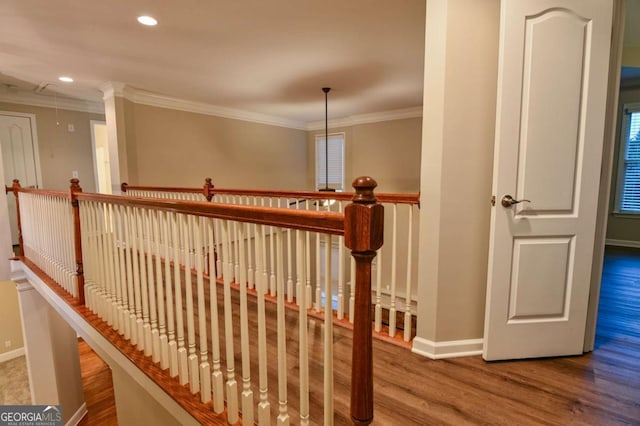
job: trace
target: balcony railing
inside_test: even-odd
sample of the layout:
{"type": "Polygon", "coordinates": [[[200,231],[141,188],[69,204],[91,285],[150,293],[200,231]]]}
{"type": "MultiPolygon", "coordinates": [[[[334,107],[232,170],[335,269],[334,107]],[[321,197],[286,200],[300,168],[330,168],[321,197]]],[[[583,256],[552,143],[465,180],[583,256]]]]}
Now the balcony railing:
{"type": "Polygon", "coordinates": [[[199,399],[199,407],[226,414],[228,423],[267,424],[274,418],[280,423],[296,422],[332,424],[334,415],[333,320],[323,320],[322,357],[308,345],[311,322],[339,315],[334,299],[333,265],[340,264],[345,247],[351,250],[349,318],[353,323],[353,340],[350,415],[355,424],[369,424],[373,419],[371,266],[383,239],[384,209],[372,192],[377,183],[368,177],[356,179],[350,204],[344,198],[337,211],[324,210],[319,202],[310,210],[300,208],[301,198],[296,198],[296,208],[270,203],[224,203],[82,193],[77,179],[72,179],[69,192],[21,188],[18,181],[8,188],[17,198],[22,259],[41,271],[81,305],[86,307],[133,347],[159,365],[165,377],[189,388],[191,400],[175,399],[190,411],[199,399]],[[310,408],[310,386],[322,383],[321,414],[310,408]],[[290,399],[290,389],[297,389],[297,399],[290,399]],[[312,273],[320,278],[310,287],[312,273]],[[333,246],[339,240],[338,260],[333,246]],[[293,335],[299,344],[290,348],[293,335]]]}
{"type": "MultiPolygon", "coordinates": [[[[375,196],[387,212],[384,227],[384,233],[387,244],[379,249],[374,263],[372,295],[374,310],[374,329],[378,336],[387,336],[397,341],[410,342],[415,335],[415,322],[417,291],[417,270],[418,240],[413,236],[418,234],[418,222],[419,194],[380,193],[375,196]]],[[[255,190],[218,188],[213,186],[211,178],[206,178],[202,188],[135,186],[124,183],[120,186],[124,195],[200,201],[208,200],[216,203],[260,207],[272,207],[323,212],[343,212],[345,207],[354,197],[353,192],[330,192],[255,190]]],[[[293,296],[298,293],[301,284],[293,272],[304,264],[306,268],[307,306],[312,306],[317,311],[322,311],[322,298],[326,272],[323,268],[327,247],[322,238],[311,234],[304,234],[306,246],[313,248],[306,252],[306,259],[302,259],[301,254],[290,250],[286,252],[287,262],[285,291],[288,295],[287,301],[299,300],[293,296]]],[[[331,279],[334,291],[332,295],[337,320],[354,321],[355,286],[351,285],[354,275],[355,261],[345,250],[341,237],[337,237],[330,249],[334,263],[331,270],[331,279]]],[[[276,297],[276,264],[272,261],[262,263],[262,272],[256,268],[258,259],[248,258],[246,271],[250,288],[255,281],[255,274],[267,274],[269,283],[269,294],[276,297]]],[[[276,259],[271,254],[275,250],[274,241],[267,238],[268,243],[264,250],[270,260],[276,259]]],[[[285,236],[288,242],[297,237],[290,229],[285,236]]],[[[267,237],[269,231],[268,226],[262,230],[267,237]]]]}

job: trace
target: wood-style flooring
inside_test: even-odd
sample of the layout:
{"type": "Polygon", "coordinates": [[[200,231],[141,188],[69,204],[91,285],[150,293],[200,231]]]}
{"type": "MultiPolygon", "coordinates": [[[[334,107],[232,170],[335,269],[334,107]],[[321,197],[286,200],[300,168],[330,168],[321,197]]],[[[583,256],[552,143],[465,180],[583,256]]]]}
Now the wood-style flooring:
{"type": "Polygon", "coordinates": [[[84,393],[88,413],[81,421],[78,425],[85,426],[93,425],[108,426],[117,426],[117,420],[116,409],[111,371],[108,366],[89,346],[85,341],[79,340],[80,367],[84,393]]]}
{"type": "MultiPolygon", "coordinates": [[[[378,340],[374,340],[374,359],[375,425],[453,425],[476,424],[507,425],[617,425],[640,424],[640,251],[608,249],[606,254],[595,352],[580,356],[487,363],[478,356],[433,361],[413,354],[407,349],[378,340]]],[[[83,360],[83,379],[89,414],[82,424],[87,425],[115,424],[115,410],[107,402],[109,391],[105,390],[110,379],[106,365],[83,360]],[[97,402],[91,402],[92,394],[98,394],[97,402]]],[[[350,330],[337,327],[335,342],[335,367],[336,409],[335,424],[349,424],[348,403],[349,362],[351,350],[350,330]]],[[[312,389],[311,400],[314,412],[322,408],[322,389],[312,389]]],[[[297,395],[292,392],[289,396],[290,405],[295,406],[297,395]]],[[[287,343],[294,353],[297,342],[289,339],[287,343]]],[[[321,335],[319,321],[311,333],[321,335]]],[[[292,418],[292,424],[298,424],[297,418],[292,418]]],[[[272,414],[278,407],[272,404],[272,414]]],[[[277,385],[270,379],[270,387],[277,385]]]]}

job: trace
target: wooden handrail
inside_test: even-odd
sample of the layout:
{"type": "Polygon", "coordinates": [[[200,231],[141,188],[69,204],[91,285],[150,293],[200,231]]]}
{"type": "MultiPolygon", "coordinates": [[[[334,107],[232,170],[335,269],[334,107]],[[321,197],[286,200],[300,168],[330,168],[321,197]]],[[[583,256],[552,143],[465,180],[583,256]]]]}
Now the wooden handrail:
{"type": "Polygon", "coordinates": [[[249,223],[266,225],[339,235],[344,234],[344,214],[333,212],[312,211],[224,204],[192,201],[137,197],[125,197],[110,195],[86,193],[79,193],[76,198],[81,201],[92,201],[109,203],[132,207],[150,208],[172,212],[221,219],[241,221],[249,223]]]}
{"type": "Polygon", "coordinates": [[[30,188],[19,187],[16,192],[27,193],[31,193],[58,198],[70,199],[70,195],[69,191],[47,190],[42,189],[30,188]]]}
{"type": "Polygon", "coordinates": [[[129,185],[128,183],[121,183],[121,191],[126,193],[129,190],[140,190],[156,192],[166,192],[189,193],[203,193],[203,189],[201,188],[172,187],[146,186],[129,185]]]}
{"type": "MultiPolygon", "coordinates": [[[[203,194],[209,201],[216,195],[230,195],[247,196],[313,200],[325,200],[330,199],[344,201],[351,201],[356,194],[355,192],[336,192],[314,191],[286,191],[268,190],[225,188],[216,188],[211,182],[211,178],[206,178],[205,183],[202,188],[190,188],[147,186],[138,186],[122,183],[121,188],[124,193],[130,190],[136,190],[156,192],[196,193],[203,194]]],[[[376,193],[377,201],[381,203],[388,203],[420,205],[420,193],[376,193]]]]}

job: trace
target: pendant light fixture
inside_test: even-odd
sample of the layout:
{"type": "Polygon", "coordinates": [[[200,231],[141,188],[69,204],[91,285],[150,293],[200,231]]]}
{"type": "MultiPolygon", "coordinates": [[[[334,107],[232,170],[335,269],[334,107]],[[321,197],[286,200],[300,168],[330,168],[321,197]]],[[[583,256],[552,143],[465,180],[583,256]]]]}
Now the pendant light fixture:
{"type": "Polygon", "coordinates": [[[322,90],[325,95],[325,187],[318,190],[320,191],[327,192],[335,192],[335,189],[329,187],[328,182],[329,163],[328,132],[328,94],[331,89],[330,87],[323,87],[322,90]]]}

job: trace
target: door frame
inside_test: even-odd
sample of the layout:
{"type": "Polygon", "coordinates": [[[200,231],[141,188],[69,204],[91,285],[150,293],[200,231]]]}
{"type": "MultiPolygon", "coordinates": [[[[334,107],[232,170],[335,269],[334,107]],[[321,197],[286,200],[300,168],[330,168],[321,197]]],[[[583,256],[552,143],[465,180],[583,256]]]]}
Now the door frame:
{"type": "Polygon", "coordinates": [[[615,145],[617,130],[618,107],[620,90],[620,79],[622,60],[623,43],[626,12],[625,0],[614,0],[613,10],[612,35],[607,96],[603,150],[597,212],[596,227],[589,299],[587,310],[584,345],[582,349],[586,352],[594,350],[599,300],[602,276],[607,225],[610,207],[610,199],[615,145]]]}
{"type": "MultiPolygon", "coordinates": [[[[92,147],[92,155],[93,167],[95,183],[95,191],[99,193],[99,180],[97,158],[96,153],[95,126],[97,124],[106,126],[106,120],[95,120],[91,119],[90,122],[91,141],[92,147]]],[[[110,187],[113,185],[110,183],[110,187]]]]}
{"type": "MultiPolygon", "coordinates": [[[[36,187],[42,187],[43,185],[41,169],[38,140],[36,114],[19,112],[8,111],[4,111],[0,110],[0,115],[28,118],[30,120],[30,124],[33,147],[34,157],[34,162],[36,174],[36,181],[37,179],[36,187]]],[[[12,182],[8,182],[9,185],[12,182]]]]}

